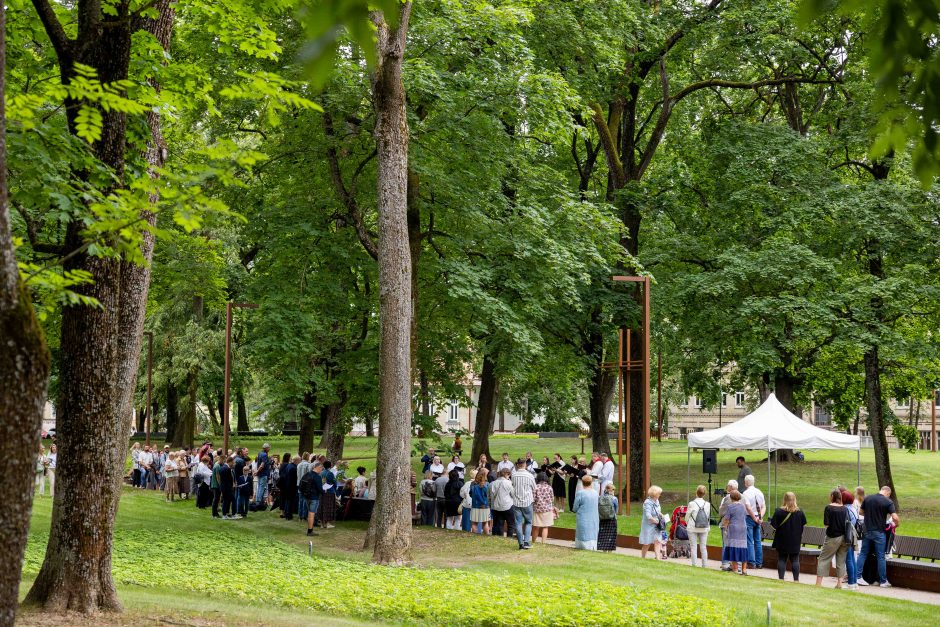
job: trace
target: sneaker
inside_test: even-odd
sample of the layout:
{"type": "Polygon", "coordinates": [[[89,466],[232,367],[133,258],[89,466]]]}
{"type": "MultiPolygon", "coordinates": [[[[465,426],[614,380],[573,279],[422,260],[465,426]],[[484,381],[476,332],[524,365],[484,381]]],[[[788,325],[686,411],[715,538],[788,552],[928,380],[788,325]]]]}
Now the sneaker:
{"type": "Polygon", "coordinates": [[[884,582],[879,584],[879,587],[884,588],[890,588],[894,586],[888,582],[884,582]]]}
{"type": "Polygon", "coordinates": [[[223,520],[229,520],[232,518],[228,515],[222,515],[221,518],[223,520]]]}
{"type": "Polygon", "coordinates": [[[720,568],[720,570],[726,572],[730,572],[732,569],[730,565],[722,565],[720,568]]]}
{"type": "Polygon", "coordinates": [[[863,579],[859,579],[857,583],[857,585],[862,586],[870,586],[870,584],[866,581],[863,579]]]}
{"type": "Polygon", "coordinates": [[[856,584],[848,584],[846,588],[847,590],[852,591],[858,591],[858,585],[856,584]]]}
{"type": "Polygon", "coordinates": [[[336,528],[335,527],[335,525],[331,524],[328,523],[325,528],[328,529],[336,528]]]}
{"type": "Polygon", "coordinates": [[[241,515],[237,514],[233,516],[232,515],[232,519],[238,520],[243,518],[241,515]]]}

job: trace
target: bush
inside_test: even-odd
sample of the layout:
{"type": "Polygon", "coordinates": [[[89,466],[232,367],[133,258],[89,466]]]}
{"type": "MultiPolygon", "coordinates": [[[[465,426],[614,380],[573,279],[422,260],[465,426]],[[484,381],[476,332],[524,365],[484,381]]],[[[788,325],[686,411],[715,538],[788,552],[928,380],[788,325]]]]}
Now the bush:
{"type": "MultiPolygon", "coordinates": [[[[481,579],[479,573],[431,568],[391,568],[349,561],[306,556],[303,552],[282,542],[257,540],[247,543],[237,535],[224,535],[220,532],[164,533],[151,530],[116,532],[112,566],[117,584],[149,587],[163,583],[218,597],[236,596],[262,606],[268,603],[385,621],[429,624],[498,626],[505,625],[549,626],[624,625],[728,625],[733,617],[717,603],[678,594],[654,599],[638,588],[591,581],[591,594],[575,594],[568,579],[503,575],[486,578],[486,591],[480,589],[481,579]],[[266,577],[262,586],[252,577],[225,576],[216,569],[192,572],[188,577],[164,583],[156,573],[175,572],[185,557],[210,555],[214,564],[238,564],[248,572],[257,572],[258,566],[277,564],[277,576],[266,577]],[[148,555],[148,569],[140,569],[141,555],[148,555]]],[[[40,569],[47,537],[34,533],[27,548],[23,573],[36,573],[40,569]]]]}

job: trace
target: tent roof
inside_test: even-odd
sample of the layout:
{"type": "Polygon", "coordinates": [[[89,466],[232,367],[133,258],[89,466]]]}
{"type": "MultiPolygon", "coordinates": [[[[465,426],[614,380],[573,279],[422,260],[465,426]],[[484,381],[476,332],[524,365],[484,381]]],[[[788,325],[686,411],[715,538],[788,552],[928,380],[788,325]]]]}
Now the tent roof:
{"type": "Polygon", "coordinates": [[[779,449],[837,449],[858,450],[860,446],[860,437],[822,429],[808,423],[790,412],[771,394],[761,406],[742,419],[722,428],[688,434],[688,446],[693,448],[740,449],[758,449],[771,451],[779,449]]]}

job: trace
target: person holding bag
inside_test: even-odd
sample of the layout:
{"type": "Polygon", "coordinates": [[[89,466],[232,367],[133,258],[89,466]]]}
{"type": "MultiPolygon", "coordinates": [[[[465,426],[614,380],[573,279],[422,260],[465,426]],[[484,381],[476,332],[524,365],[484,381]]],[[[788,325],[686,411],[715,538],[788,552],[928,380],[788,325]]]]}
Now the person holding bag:
{"type": "Polygon", "coordinates": [[[698,565],[697,547],[700,547],[701,555],[701,567],[707,567],[707,539],[710,528],[710,505],[704,498],[708,489],[703,485],[699,485],[696,490],[696,498],[688,504],[686,516],[686,529],[689,537],[691,550],[690,555],[693,567],[698,565]]]}
{"type": "Polygon", "coordinates": [[[798,507],[795,494],[791,491],[784,494],[782,506],[777,508],[771,519],[770,524],[775,530],[772,546],[777,552],[778,556],[777,564],[778,578],[782,581],[785,577],[787,564],[789,560],[794,581],[799,581],[800,569],[800,553],[803,531],[807,523],[805,515],[798,507]]]}
{"type": "Polygon", "coordinates": [[[829,573],[831,560],[835,556],[837,573],[837,589],[842,589],[842,578],[846,576],[846,560],[848,548],[846,535],[848,523],[848,519],[846,510],[842,503],[842,493],[837,487],[830,494],[830,502],[824,510],[824,523],[826,527],[826,538],[817,561],[817,569],[816,586],[821,586],[823,580],[829,573]]]}

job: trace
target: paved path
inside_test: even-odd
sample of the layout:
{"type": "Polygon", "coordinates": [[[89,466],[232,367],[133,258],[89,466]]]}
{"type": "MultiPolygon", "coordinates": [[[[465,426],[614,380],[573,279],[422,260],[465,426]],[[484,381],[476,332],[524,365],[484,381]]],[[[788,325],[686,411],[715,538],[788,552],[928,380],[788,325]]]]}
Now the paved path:
{"type": "MultiPolygon", "coordinates": [[[[918,602],[940,606],[940,593],[929,592],[896,587],[884,589],[874,586],[859,586],[859,593],[918,602]]],[[[754,569],[748,571],[748,576],[760,577],[767,579],[777,579],[776,569],[765,568],[760,570],[754,569]]],[[[815,572],[807,573],[801,573],[801,580],[796,584],[801,585],[815,585],[815,572]]],[[[639,558],[641,552],[637,549],[618,548],[614,551],[618,554],[639,558]]],[[[547,543],[559,546],[573,547],[575,542],[555,539],[549,539],[547,543]]],[[[823,582],[823,587],[834,588],[835,584],[835,577],[826,577],[823,582]]],[[[708,568],[714,570],[720,570],[720,560],[709,560],[708,568]]],[[[691,562],[687,559],[670,559],[669,562],[683,564],[691,568],[691,562]]],[[[791,579],[792,575],[788,571],[786,578],[789,583],[794,583],[791,579]]],[[[653,555],[651,550],[648,555],[653,555]]]]}

